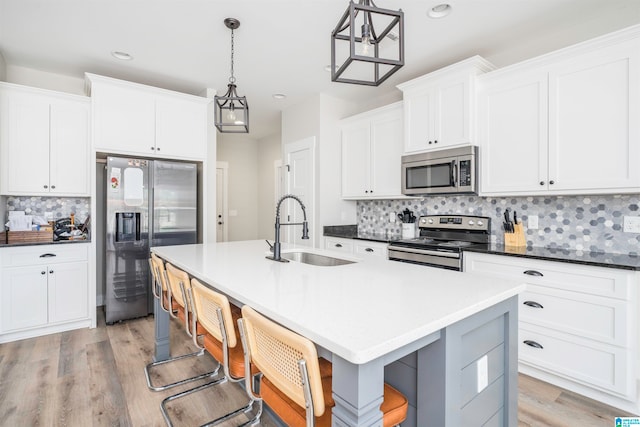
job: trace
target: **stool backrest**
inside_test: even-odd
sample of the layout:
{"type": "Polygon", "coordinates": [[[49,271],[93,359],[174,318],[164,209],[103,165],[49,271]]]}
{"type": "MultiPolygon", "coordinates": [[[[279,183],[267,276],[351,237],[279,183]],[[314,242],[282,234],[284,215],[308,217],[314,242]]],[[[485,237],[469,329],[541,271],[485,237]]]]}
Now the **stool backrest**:
{"type": "Polygon", "coordinates": [[[154,253],[151,253],[151,259],[152,273],[153,277],[156,282],[161,284],[163,292],[167,290],[167,285],[165,279],[164,271],[165,271],[164,261],[154,253]]]}
{"type": "Polygon", "coordinates": [[[305,360],[309,382],[309,386],[315,416],[321,416],[324,412],[325,407],[317,352],[315,346],[311,341],[268,319],[246,305],[242,309],[242,315],[250,359],[263,374],[281,391],[302,408],[306,407],[303,379],[300,369],[299,360],[305,360]]]}
{"type": "Polygon", "coordinates": [[[166,273],[172,297],[178,304],[184,308],[189,308],[186,304],[183,295],[183,292],[180,285],[181,283],[184,288],[185,293],[190,286],[190,282],[188,274],[182,270],[175,267],[169,263],[166,263],[165,267],[167,275],[166,273]]]}
{"type": "Polygon", "coordinates": [[[226,296],[215,291],[202,284],[197,279],[191,279],[191,286],[195,310],[199,324],[207,330],[207,332],[221,342],[227,342],[228,347],[232,348],[236,346],[237,340],[230,304],[226,296]],[[218,308],[221,311],[224,330],[223,332],[217,312],[218,308]]]}

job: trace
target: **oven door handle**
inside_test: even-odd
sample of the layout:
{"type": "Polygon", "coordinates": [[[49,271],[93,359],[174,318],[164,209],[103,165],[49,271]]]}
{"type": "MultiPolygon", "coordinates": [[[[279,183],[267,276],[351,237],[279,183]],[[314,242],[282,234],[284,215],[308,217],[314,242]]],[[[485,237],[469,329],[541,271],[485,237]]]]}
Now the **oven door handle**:
{"type": "Polygon", "coordinates": [[[419,249],[412,248],[408,249],[403,247],[393,246],[389,245],[388,250],[392,250],[400,252],[421,254],[438,256],[450,258],[460,258],[459,253],[448,252],[431,250],[419,249]]]}
{"type": "Polygon", "coordinates": [[[451,172],[452,170],[451,185],[453,187],[457,187],[457,177],[458,173],[457,162],[458,161],[454,160],[451,163],[451,172]]]}

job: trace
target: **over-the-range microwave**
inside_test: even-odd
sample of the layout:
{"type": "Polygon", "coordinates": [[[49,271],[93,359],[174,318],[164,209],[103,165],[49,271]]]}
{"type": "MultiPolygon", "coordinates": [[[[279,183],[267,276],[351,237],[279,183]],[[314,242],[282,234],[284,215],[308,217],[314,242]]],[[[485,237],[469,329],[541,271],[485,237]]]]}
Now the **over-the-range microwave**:
{"type": "Polygon", "coordinates": [[[477,194],[477,146],[466,146],[419,153],[402,156],[402,193],[409,196],[443,194],[477,194]]]}

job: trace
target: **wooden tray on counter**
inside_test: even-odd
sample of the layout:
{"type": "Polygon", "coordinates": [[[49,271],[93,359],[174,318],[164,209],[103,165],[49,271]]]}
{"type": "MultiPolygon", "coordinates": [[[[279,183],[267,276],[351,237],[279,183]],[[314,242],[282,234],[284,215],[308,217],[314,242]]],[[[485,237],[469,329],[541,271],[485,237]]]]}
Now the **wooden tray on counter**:
{"type": "Polygon", "coordinates": [[[7,244],[34,243],[53,242],[53,230],[41,230],[39,231],[6,231],[0,233],[0,242],[7,244]]]}

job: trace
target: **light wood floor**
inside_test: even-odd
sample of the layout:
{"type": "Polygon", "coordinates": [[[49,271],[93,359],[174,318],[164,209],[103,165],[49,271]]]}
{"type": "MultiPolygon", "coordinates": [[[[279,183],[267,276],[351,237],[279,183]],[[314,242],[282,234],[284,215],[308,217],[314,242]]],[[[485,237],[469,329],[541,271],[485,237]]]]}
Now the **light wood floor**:
{"type": "MultiPolygon", "coordinates": [[[[159,407],[163,398],[177,392],[176,388],[162,392],[152,392],[147,388],[143,370],[153,354],[153,316],[106,326],[102,316],[97,329],[83,329],[0,345],[0,426],[84,426],[165,426],[159,407]]],[[[550,426],[612,426],[614,417],[627,415],[620,411],[520,374],[519,383],[519,427],[550,426]]],[[[246,403],[246,396],[237,384],[224,384],[171,403],[170,409],[175,426],[199,425],[246,403]]],[[[155,371],[165,374],[162,378],[156,375],[154,381],[165,382],[212,369],[215,365],[211,357],[206,354],[195,361],[178,362],[155,371]]],[[[193,351],[176,322],[172,322],[172,349],[176,355],[193,351]]],[[[245,420],[242,416],[221,425],[234,426],[245,420]]],[[[268,416],[263,416],[263,426],[274,426],[268,416]]],[[[192,387],[196,382],[181,389],[192,387]]]]}

